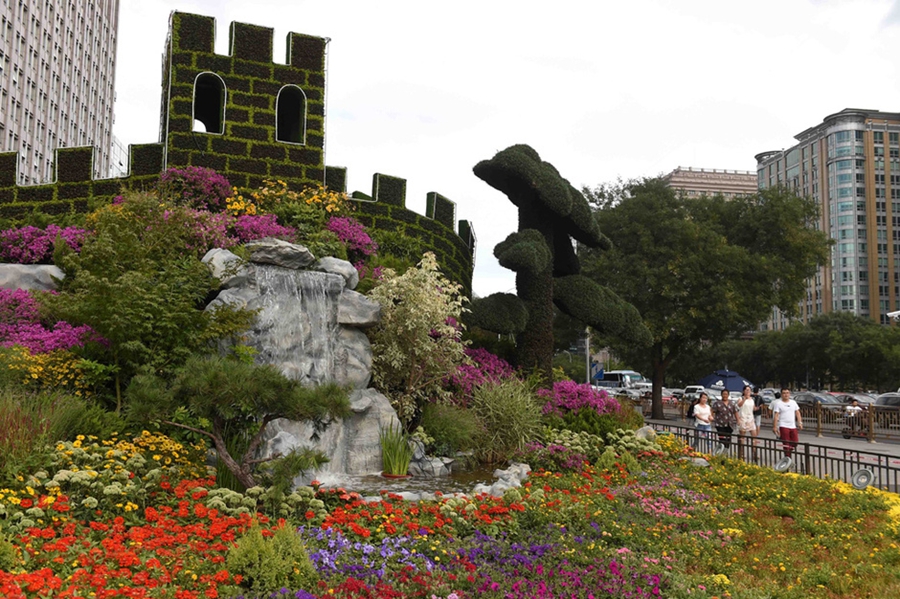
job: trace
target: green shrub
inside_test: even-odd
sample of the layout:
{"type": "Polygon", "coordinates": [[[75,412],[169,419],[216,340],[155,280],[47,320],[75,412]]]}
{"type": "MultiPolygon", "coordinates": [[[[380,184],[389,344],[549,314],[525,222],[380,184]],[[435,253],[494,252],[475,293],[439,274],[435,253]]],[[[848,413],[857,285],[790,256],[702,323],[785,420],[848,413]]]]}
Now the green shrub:
{"type": "Polygon", "coordinates": [[[243,578],[241,587],[261,596],[278,588],[313,588],[318,578],[314,567],[309,558],[303,542],[291,527],[285,526],[275,531],[274,536],[268,539],[263,536],[259,526],[254,526],[238,540],[236,546],[229,550],[226,559],[227,568],[234,575],[240,574],[243,578]]]}
{"type": "Polygon", "coordinates": [[[472,396],[471,409],[481,425],[482,429],[476,440],[476,454],[482,461],[495,462],[506,460],[519,450],[523,449],[527,442],[539,438],[542,426],[540,405],[532,387],[518,379],[512,378],[499,382],[489,382],[475,389],[472,396]]]}
{"type": "Polygon", "coordinates": [[[16,549],[10,541],[4,537],[0,537],[0,571],[12,571],[18,564],[18,558],[16,549]]]}
{"type": "Polygon", "coordinates": [[[637,438],[633,430],[618,429],[608,434],[608,444],[616,449],[617,453],[630,452],[637,454],[644,451],[661,451],[660,447],[655,441],[637,438]]]}
{"type": "Polygon", "coordinates": [[[425,405],[437,399],[450,399],[450,392],[443,387],[444,378],[465,362],[464,345],[461,341],[461,327],[458,323],[467,300],[460,285],[450,282],[440,271],[434,254],[429,252],[424,255],[418,266],[400,275],[388,269],[369,296],[381,305],[381,319],[378,325],[367,330],[373,351],[372,374],[373,386],[389,398],[401,422],[409,429],[425,405]]]}
{"type": "Polygon", "coordinates": [[[545,427],[543,433],[543,441],[548,444],[558,445],[579,453],[583,454],[592,462],[598,459],[604,449],[604,441],[600,436],[592,434],[588,432],[565,429],[557,429],[545,427]]]}
{"type": "Polygon", "coordinates": [[[594,465],[599,470],[606,470],[612,472],[616,470],[616,463],[621,464],[625,466],[629,473],[636,474],[642,470],[636,458],[628,451],[618,451],[613,447],[609,445],[594,465]]]}
{"type": "Polygon", "coordinates": [[[476,439],[480,432],[481,427],[475,414],[470,410],[448,404],[438,403],[426,404],[422,414],[421,426],[433,438],[433,442],[426,448],[430,454],[438,456],[452,456],[458,452],[464,452],[473,448],[476,439]]]}

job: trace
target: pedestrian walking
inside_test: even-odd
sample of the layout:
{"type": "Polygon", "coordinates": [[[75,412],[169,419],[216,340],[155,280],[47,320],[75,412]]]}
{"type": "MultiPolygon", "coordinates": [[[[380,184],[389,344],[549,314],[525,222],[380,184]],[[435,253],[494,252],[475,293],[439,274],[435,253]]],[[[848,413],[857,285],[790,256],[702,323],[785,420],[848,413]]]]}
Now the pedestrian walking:
{"type": "Polygon", "coordinates": [[[745,385],[742,390],[742,394],[737,403],[738,413],[737,417],[738,421],[738,431],[741,444],[745,442],[744,437],[749,437],[752,448],[752,460],[757,461],[757,455],[755,439],[758,435],[758,428],[754,417],[755,403],[750,385],[745,385]]]}
{"type": "Polygon", "coordinates": [[[722,390],[721,400],[716,401],[712,405],[713,420],[718,434],[719,442],[722,443],[726,450],[730,449],[731,437],[737,424],[737,406],[730,401],[730,392],[727,390],[722,390]]]}
{"type": "Polygon", "coordinates": [[[701,438],[704,449],[708,450],[708,441],[712,427],[711,423],[712,419],[712,415],[711,408],[708,403],[708,394],[705,392],[701,392],[698,397],[698,402],[693,408],[693,413],[695,421],[695,449],[701,452],[701,438]]]}
{"type": "Polygon", "coordinates": [[[755,424],[757,431],[757,436],[761,431],[761,420],[763,408],[765,403],[760,393],[759,387],[754,387],[752,396],[754,401],[753,415],[754,415],[755,424]]]}
{"type": "Polygon", "coordinates": [[[791,393],[789,389],[782,388],[778,399],[772,402],[771,408],[773,413],[773,431],[783,442],[785,455],[790,458],[799,440],[799,430],[803,429],[802,419],[799,405],[790,398],[791,393]]]}

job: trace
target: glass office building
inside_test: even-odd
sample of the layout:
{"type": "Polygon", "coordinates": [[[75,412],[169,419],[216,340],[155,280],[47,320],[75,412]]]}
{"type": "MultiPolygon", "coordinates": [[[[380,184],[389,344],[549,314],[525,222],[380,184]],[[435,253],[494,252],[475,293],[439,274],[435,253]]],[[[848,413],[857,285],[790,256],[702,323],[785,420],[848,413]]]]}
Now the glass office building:
{"type": "MultiPolygon", "coordinates": [[[[756,156],[759,188],[785,185],[816,201],[820,209],[818,222],[810,224],[827,233],[834,242],[829,262],[820,267],[815,277],[809,281],[806,299],[800,305],[800,318],[805,322],[812,316],[833,311],[844,311],[871,318],[883,324],[888,324],[887,313],[898,309],[900,294],[900,114],[860,109],[845,109],[824,119],[822,123],[803,131],[795,137],[798,143],[786,150],[760,153],[756,156]]],[[[762,328],[780,330],[790,323],[777,309],[762,328]]]]}

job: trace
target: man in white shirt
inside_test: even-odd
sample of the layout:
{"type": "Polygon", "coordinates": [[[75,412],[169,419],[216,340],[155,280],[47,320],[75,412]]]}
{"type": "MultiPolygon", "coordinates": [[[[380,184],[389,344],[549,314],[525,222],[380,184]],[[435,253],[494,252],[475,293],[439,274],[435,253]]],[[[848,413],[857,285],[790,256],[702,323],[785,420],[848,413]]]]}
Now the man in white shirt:
{"type": "Polygon", "coordinates": [[[785,455],[790,457],[799,440],[799,430],[803,429],[802,419],[799,405],[790,398],[790,390],[782,387],[780,398],[772,402],[771,407],[773,414],[773,431],[783,440],[785,455]]]}

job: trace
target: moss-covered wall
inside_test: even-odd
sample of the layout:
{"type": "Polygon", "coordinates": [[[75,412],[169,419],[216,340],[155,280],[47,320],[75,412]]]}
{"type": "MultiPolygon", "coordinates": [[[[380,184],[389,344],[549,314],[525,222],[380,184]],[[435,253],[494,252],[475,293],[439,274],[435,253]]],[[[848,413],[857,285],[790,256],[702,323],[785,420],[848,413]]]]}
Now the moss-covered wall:
{"type": "Polygon", "coordinates": [[[324,143],[325,39],[293,33],[288,34],[286,64],[274,64],[273,59],[273,29],[233,22],[229,34],[230,56],[214,54],[215,18],[176,12],[172,15],[167,49],[165,78],[163,82],[168,118],[164,121],[163,137],[167,147],[167,166],[201,166],[211,168],[224,175],[235,186],[253,188],[260,187],[265,179],[282,179],[293,188],[324,183],[323,147],[324,143]],[[210,72],[220,76],[226,89],[224,134],[192,132],[194,82],[199,74],[210,72]],[[276,98],[284,85],[297,85],[306,97],[306,128],[305,143],[276,142],[276,98]]]}
{"type": "Polygon", "coordinates": [[[93,180],[92,175],[93,147],[61,148],[56,151],[54,177],[55,183],[30,186],[16,185],[18,153],[0,153],[0,218],[15,220],[25,219],[33,212],[55,215],[85,211],[90,200],[112,199],[124,189],[141,189],[155,185],[163,168],[164,147],[161,143],[130,146],[130,176],[123,178],[101,179],[93,180]]]}
{"type": "MultiPolygon", "coordinates": [[[[346,172],[343,168],[324,167],[325,38],[292,33],[287,36],[286,64],[273,63],[273,29],[235,22],[230,24],[228,56],[214,53],[216,20],[212,17],[176,12],[171,13],[163,73],[160,124],[160,143],[130,146],[129,175],[122,178],[92,180],[93,147],[63,148],[56,151],[54,183],[23,187],[16,185],[18,153],[0,153],[0,218],[25,221],[33,211],[53,215],[86,211],[89,205],[112,199],[124,189],[142,189],[154,186],[160,173],[168,167],[205,166],[222,174],[236,187],[257,188],[267,179],[280,179],[295,189],[315,183],[346,192],[346,172]],[[193,132],[194,81],[201,73],[215,73],[225,84],[224,133],[193,132]],[[276,141],[276,98],[284,85],[297,85],[306,97],[306,134],[302,144],[276,141]]],[[[459,221],[459,235],[454,231],[455,203],[435,192],[428,193],[426,214],[422,216],[405,208],[406,180],[376,173],[371,196],[357,192],[360,220],[368,226],[393,231],[421,240],[424,246],[433,249],[446,274],[470,290],[476,240],[469,222],[459,221]]]]}
{"type": "MultiPolygon", "coordinates": [[[[371,195],[356,191],[350,195],[356,200],[357,211],[356,218],[368,227],[395,232],[420,240],[424,246],[433,249],[441,269],[449,278],[462,284],[470,294],[471,288],[476,242],[472,225],[467,221],[459,220],[459,233],[454,232],[456,208],[455,203],[435,191],[426,195],[426,212],[424,216],[406,208],[406,179],[376,173],[373,178],[371,195]]],[[[346,169],[328,166],[326,170],[326,180],[329,188],[346,192],[346,169]]]]}

